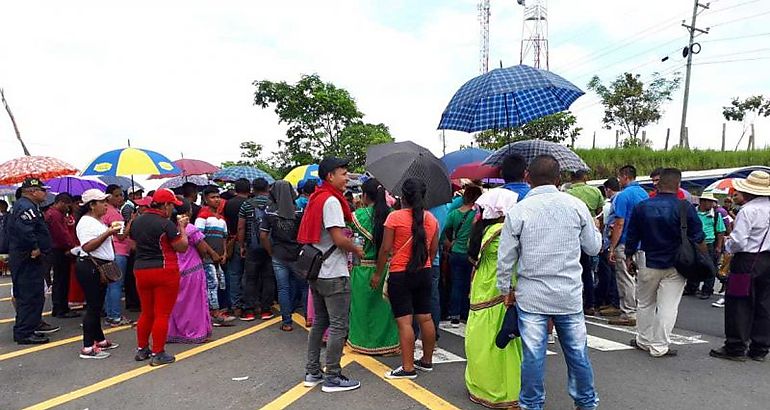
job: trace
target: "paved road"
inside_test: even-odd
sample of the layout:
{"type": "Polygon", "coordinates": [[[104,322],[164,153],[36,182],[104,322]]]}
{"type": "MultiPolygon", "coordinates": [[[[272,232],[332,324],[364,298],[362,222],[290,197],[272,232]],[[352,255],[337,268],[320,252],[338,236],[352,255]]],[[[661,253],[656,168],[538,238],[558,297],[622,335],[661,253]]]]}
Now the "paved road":
{"type": "MultiPolygon", "coordinates": [[[[354,392],[330,394],[297,386],[303,374],[306,332],[299,326],[291,333],[279,332],[277,321],[239,323],[235,327],[215,330],[215,341],[200,346],[170,345],[169,350],[178,355],[178,363],[160,368],[151,368],[133,361],[134,334],[130,328],[120,328],[108,336],[123,345],[104,361],[86,361],[77,358],[80,331],[78,319],[49,321],[62,326],[62,330],[53,336],[55,343],[35,348],[17,346],[12,343],[11,324],[2,320],[14,317],[10,302],[0,300],[0,409],[32,408],[93,409],[226,409],[290,408],[303,409],[331,408],[342,409],[375,408],[411,409],[415,408],[482,409],[467,399],[463,377],[465,365],[462,332],[442,330],[439,345],[446,362],[437,364],[434,372],[422,375],[415,381],[386,381],[382,376],[388,367],[397,365],[398,358],[373,358],[351,354],[346,355],[346,374],[362,380],[364,387],[354,392]]],[[[767,409],[770,402],[770,375],[767,364],[724,362],[708,357],[708,350],[721,343],[723,312],[698,299],[684,298],[676,332],[680,354],[677,358],[654,359],[624,345],[633,337],[632,330],[608,326],[599,318],[589,318],[590,350],[603,409],[767,409]]],[[[566,369],[559,345],[554,345],[547,361],[548,409],[573,409],[566,391],[566,369]]],[[[8,297],[10,290],[7,277],[0,279],[0,299],[8,297]]]]}

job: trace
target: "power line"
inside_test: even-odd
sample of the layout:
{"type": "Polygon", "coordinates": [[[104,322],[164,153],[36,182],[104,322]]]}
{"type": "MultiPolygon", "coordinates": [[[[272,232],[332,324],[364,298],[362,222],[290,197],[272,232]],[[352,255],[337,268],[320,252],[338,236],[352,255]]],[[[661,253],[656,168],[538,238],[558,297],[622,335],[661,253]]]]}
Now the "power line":
{"type": "Polygon", "coordinates": [[[759,37],[766,36],[770,36],[770,32],[765,32],[767,33],[762,33],[740,36],[729,37],[721,38],[709,39],[701,41],[702,43],[715,42],[728,41],[742,39],[759,37]]]}
{"type": "MultiPolygon", "coordinates": [[[[718,9],[717,9],[707,14],[710,15],[716,14],[718,13],[729,10],[744,6],[745,5],[751,4],[759,1],[761,0],[751,0],[724,8],[718,9]]],[[[717,2],[712,2],[713,5],[717,2]]]]}
{"type": "Polygon", "coordinates": [[[731,20],[726,21],[711,25],[711,28],[717,27],[730,24],[737,22],[743,21],[770,14],[770,10],[764,12],[731,20]]]}
{"type": "Polygon", "coordinates": [[[739,55],[748,54],[758,52],[766,51],[770,51],[770,48],[760,48],[762,49],[749,50],[731,53],[717,55],[709,56],[707,57],[712,58],[725,57],[739,55]]]}
{"type": "Polygon", "coordinates": [[[707,65],[720,64],[737,62],[754,61],[762,60],[766,60],[770,59],[770,55],[765,57],[750,58],[740,59],[736,59],[716,61],[707,61],[703,62],[695,63],[695,65],[707,65]]]}

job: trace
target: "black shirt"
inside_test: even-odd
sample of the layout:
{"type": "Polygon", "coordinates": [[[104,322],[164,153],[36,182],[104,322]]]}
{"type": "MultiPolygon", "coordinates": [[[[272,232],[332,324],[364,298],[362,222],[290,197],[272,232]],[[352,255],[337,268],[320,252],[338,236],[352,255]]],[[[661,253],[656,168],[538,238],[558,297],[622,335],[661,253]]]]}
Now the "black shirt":
{"type": "Polygon", "coordinates": [[[265,218],[263,219],[260,227],[262,231],[270,233],[270,238],[272,246],[273,257],[283,261],[292,262],[297,260],[301,247],[296,240],[300,223],[301,223],[302,213],[298,211],[294,219],[285,219],[280,217],[274,213],[267,212],[265,218]]]}
{"type": "Polygon", "coordinates": [[[178,270],[178,264],[177,255],[171,244],[180,238],[177,226],[169,219],[164,217],[154,210],[148,210],[133,221],[130,231],[130,236],[136,243],[136,257],[134,269],[156,269],[165,268],[178,270]]]}
{"type": "Polygon", "coordinates": [[[223,214],[225,218],[227,224],[228,234],[230,236],[235,236],[237,233],[239,213],[242,204],[248,199],[240,196],[236,196],[226,202],[223,214]]]}
{"type": "Polygon", "coordinates": [[[46,252],[50,250],[52,246],[50,234],[42,212],[37,204],[25,197],[21,197],[14,205],[12,209],[12,213],[8,216],[6,221],[7,227],[9,251],[27,253],[37,249],[46,252]]]}

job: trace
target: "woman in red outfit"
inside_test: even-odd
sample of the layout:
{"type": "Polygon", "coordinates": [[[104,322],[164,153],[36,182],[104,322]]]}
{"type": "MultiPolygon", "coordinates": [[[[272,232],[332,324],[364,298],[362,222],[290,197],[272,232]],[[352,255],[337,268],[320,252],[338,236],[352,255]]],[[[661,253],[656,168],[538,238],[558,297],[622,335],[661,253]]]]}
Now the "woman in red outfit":
{"type": "Polygon", "coordinates": [[[168,321],[177,297],[179,287],[180,275],[177,258],[177,252],[182,253],[188,249],[188,241],[185,228],[189,221],[187,217],[181,217],[174,223],[169,219],[175,206],[182,204],[172,191],[160,188],[148,201],[149,208],[131,223],[129,235],[136,243],[136,257],[134,267],[136,282],[142,309],[137,326],[137,352],[134,360],[141,361],[151,359],[150,366],[156,366],[173,363],[176,358],[164,350],[168,329],[168,321]],[[152,350],[149,341],[152,334],[152,350]]]}

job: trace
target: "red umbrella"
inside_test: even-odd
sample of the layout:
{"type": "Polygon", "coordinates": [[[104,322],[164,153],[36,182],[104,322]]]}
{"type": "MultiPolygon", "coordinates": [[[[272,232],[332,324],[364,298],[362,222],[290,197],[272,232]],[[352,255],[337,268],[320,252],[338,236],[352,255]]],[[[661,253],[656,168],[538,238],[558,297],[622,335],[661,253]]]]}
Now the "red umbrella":
{"type": "MultiPolygon", "coordinates": [[[[192,159],[181,159],[173,162],[176,167],[182,170],[182,176],[202,175],[212,174],[221,169],[205,161],[192,159]]],[[[160,179],[178,176],[181,176],[178,174],[165,174],[163,175],[154,175],[148,178],[151,179],[160,179]]]]}
{"type": "Polygon", "coordinates": [[[484,165],[483,166],[480,161],[468,164],[457,167],[450,177],[452,180],[459,179],[483,180],[485,179],[498,178],[500,174],[499,167],[484,165]]]}
{"type": "Polygon", "coordinates": [[[65,162],[52,157],[38,156],[26,156],[14,159],[0,165],[0,184],[14,184],[22,182],[27,178],[34,177],[46,180],[62,176],[73,175],[79,172],[75,167],[65,162]]]}

